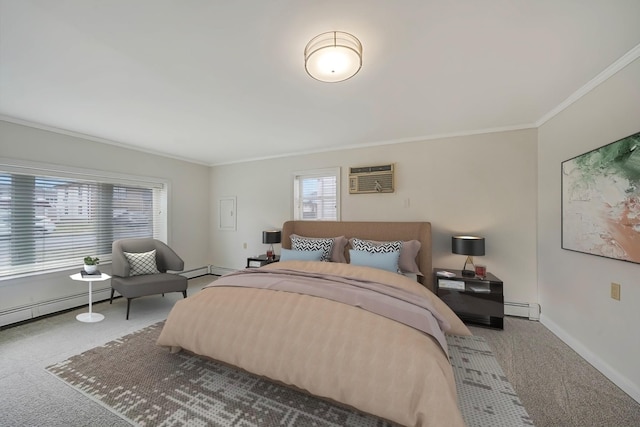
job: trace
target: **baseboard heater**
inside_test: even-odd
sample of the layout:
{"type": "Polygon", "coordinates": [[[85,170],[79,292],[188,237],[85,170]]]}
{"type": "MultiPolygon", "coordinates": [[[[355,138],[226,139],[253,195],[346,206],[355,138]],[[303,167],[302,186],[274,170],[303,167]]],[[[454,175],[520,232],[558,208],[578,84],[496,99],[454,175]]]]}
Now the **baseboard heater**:
{"type": "Polygon", "coordinates": [[[507,315],[527,318],[530,320],[540,320],[540,305],[536,303],[504,302],[504,314],[507,315]]]}
{"type": "Polygon", "coordinates": [[[211,275],[209,266],[203,266],[205,267],[201,267],[194,269],[190,270],[181,272],[179,274],[190,279],[202,276],[209,274],[211,275]]]}
{"type": "MultiPolygon", "coordinates": [[[[0,327],[1,327],[63,311],[88,305],[88,291],[75,294],[55,299],[13,308],[0,312],[0,327]]],[[[94,289],[92,293],[93,303],[103,301],[110,298],[110,287],[102,289],[94,289]]]]}
{"type": "MultiPolygon", "coordinates": [[[[11,308],[0,312],[0,327],[1,327],[63,311],[88,305],[88,291],[84,290],[74,294],[58,298],[27,305],[11,308]]],[[[215,273],[211,273],[210,266],[205,266],[178,273],[189,279],[215,273]]],[[[110,299],[110,287],[96,289],[95,286],[91,296],[94,303],[110,299]]]]}
{"type": "Polygon", "coordinates": [[[220,276],[229,273],[236,271],[238,271],[237,269],[233,269],[229,268],[210,265],[209,268],[209,274],[220,276]]]}

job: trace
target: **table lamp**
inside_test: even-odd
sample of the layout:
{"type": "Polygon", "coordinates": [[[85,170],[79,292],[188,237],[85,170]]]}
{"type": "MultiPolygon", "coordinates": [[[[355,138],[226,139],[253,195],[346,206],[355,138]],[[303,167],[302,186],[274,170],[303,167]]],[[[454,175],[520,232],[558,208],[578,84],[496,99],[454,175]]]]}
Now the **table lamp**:
{"type": "Polygon", "coordinates": [[[262,240],[263,244],[271,244],[267,250],[266,254],[268,259],[272,259],[274,256],[274,250],[273,243],[281,243],[281,231],[275,230],[268,231],[263,231],[262,236],[262,240]]]}
{"type": "Polygon", "coordinates": [[[485,255],[485,239],[482,237],[463,235],[456,236],[452,236],[452,254],[468,255],[462,270],[462,276],[467,277],[475,277],[475,266],[473,263],[473,256],[481,256],[485,255]],[[474,266],[474,270],[466,270],[467,264],[474,266]]]}

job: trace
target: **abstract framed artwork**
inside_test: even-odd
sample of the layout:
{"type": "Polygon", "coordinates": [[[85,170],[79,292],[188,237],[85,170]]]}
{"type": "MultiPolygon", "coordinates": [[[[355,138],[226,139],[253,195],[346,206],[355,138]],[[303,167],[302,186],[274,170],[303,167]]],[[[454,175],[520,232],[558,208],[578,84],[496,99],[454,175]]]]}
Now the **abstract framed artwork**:
{"type": "Polygon", "coordinates": [[[569,250],[640,264],[640,132],[629,136],[565,161],[561,163],[562,199],[562,248],[569,250]]]}

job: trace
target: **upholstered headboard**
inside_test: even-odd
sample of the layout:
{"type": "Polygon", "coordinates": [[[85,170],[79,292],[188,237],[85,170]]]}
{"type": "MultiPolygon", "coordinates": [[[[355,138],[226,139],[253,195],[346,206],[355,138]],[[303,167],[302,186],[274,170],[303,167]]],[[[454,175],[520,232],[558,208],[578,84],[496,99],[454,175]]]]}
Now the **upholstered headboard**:
{"type": "MultiPolygon", "coordinates": [[[[288,221],[283,224],[282,233],[282,247],[289,250],[291,246],[290,234],[295,234],[307,237],[331,237],[344,236],[348,238],[355,237],[368,240],[384,241],[403,240],[401,241],[416,240],[421,241],[421,248],[416,259],[416,263],[423,275],[419,280],[424,286],[433,291],[431,226],[430,222],[369,222],[347,221],[342,222],[330,221],[288,221]]],[[[344,251],[348,251],[348,244],[344,251]]]]}

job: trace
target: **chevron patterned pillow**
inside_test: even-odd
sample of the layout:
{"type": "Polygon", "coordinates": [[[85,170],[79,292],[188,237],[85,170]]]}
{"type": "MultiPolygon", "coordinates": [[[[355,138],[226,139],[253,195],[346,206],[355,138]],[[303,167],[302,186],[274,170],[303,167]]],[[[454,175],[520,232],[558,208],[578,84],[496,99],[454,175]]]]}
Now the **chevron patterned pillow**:
{"type": "Polygon", "coordinates": [[[322,254],[321,261],[329,261],[331,258],[332,249],[334,241],[334,238],[310,238],[293,234],[290,236],[291,240],[291,249],[299,251],[315,251],[322,250],[322,254]]]}
{"type": "Polygon", "coordinates": [[[383,253],[400,252],[403,245],[403,241],[377,242],[369,241],[356,238],[353,238],[349,240],[351,244],[354,249],[360,251],[364,251],[372,253],[383,253]]]}
{"type": "Polygon", "coordinates": [[[123,252],[130,266],[130,276],[153,274],[157,274],[161,272],[157,269],[156,260],[156,251],[155,249],[151,251],[142,253],[133,253],[123,252]]]}

